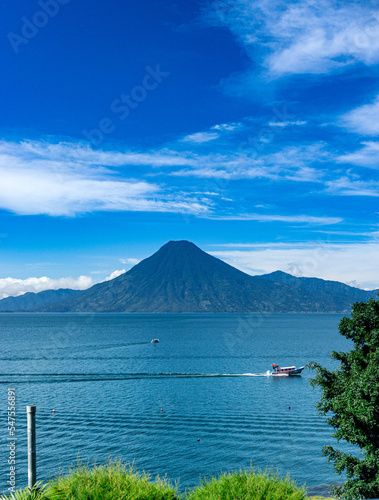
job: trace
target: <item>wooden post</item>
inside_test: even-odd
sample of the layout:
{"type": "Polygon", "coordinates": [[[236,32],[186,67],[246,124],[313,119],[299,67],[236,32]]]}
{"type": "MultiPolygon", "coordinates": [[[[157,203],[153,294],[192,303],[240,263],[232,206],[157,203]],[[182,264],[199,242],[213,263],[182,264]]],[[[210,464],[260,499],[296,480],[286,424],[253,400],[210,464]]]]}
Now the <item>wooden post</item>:
{"type": "Polygon", "coordinates": [[[27,431],[28,453],[28,483],[29,491],[33,491],[32,490],[36,483],[36,425],[35,421],[36,413],[36,405],[28,405],[27,408],[27,431]]]}

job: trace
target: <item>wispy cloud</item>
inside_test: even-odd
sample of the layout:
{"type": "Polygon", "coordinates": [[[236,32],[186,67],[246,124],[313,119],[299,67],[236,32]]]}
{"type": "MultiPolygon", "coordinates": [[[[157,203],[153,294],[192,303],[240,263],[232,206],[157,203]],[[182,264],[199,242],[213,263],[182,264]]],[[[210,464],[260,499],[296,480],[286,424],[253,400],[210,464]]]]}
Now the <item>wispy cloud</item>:
{"type": "MultiPolygon", "coordinates": [[[[271,148],[259,154],[252,148],[239,149],[235,147],[235,139],[225,140],[220,151],[210,146],[202,146],[201,142],[185,143],[179,138],[167,147],[137,151],[94,150],[86,144],[78,142],[26,141],[16,142],[0,140],[0,208],[21,215],[73,216],[98,211],[174,212],[212,218],[226,216],[241,217],[241,209],[236,206],[234,215],[226,211],[226,204],[235,198],[229,194],[233,181],[245,180],[251,182],[268,181],[278,183],[307,183],[314,189],[335,196],[357,195],[376,196],[377,184],[356,176],[349,181],[349,174],[344,175],[329,168],[335,162],[367,166],[377,169],[378,143],[364,143],[363,150],[339,156],[330,150],[327,143],[319,142],[271,148]],[[211,179],[214,185],[200,184],[202,179],[211,179]],[[191,183],[182,182],[185,177],[191,178],[191,183]],[[223,182],[223,189],[218,189],[219,181],[223,182]],[[324,185],[328,186],[326,190],[319,188],[324,185]]],[[[220,131],[214,133],[227,136],[242,125],[240,124],[218,124],[220,131]]],[[[252,215],[243,215],[247,221],[252,215]]]]}
{"type": "Polygon", "coordinates": [[[180,141],[184,142],[198,144],[209,143],[207,142],[213,141],[223,136],[228,136],[244,127],[244,124],[241,122],[230,122],[226,123],[216,124],[210,127],[209,131],[202,131],[193,133],[186,136],[180,141]]]}
{"type": "Polygon", "coordinates": [[[215,132],[200,132],[188,135],[183,138],[183,142],[191,142],[196,144],[200,144],[208,142],[217,139],[219,136],[219,134],[215,132]]]}
{"type": "Polygon", "coordinates": [[[368,141],[362,143],[362,148],[357,150],[353,152],[342,154],[335,159],[340,163],[344,163],[356,165],[365,167],[377,170],[379,169],[379,142],[368,141]]]}
{"type": "MultiPolygon", "coordinates": [[[[379,113],[379,95],[373,102],[354,109],[343,115],[340,119],[340,125],[354,132],[365,135],[375,136],[379,135],[379,123],[378,119],[379,113]]],[[[379,30],[379,22],[378,24],[378,32],[379,30]]]]}
{"type": "Polygon", "coordinates": [[[321,0],[317,3],[312,0],[283,2],[279,0],[257,0],[253,2],[249,0],[222,0],[212,3],[212,9],[207,9],[206,18],[208,23],[227,26],[242,44],[253,61],[265,68],[271,78],[292,74],[303,74],[308,73],[319,74],[338,71],[357,63],[368,65],[376,64],[379,60],[379,34],[377,17],[369,2],[356,3],[333,0],[321,0]]]}
{"type": "Polygon", "coordinates": [[[340,223],[344,219],[337,217],[318,217],[306,215],[292,215],[270,214],[260,214],[257,213],[253,214],[232,215],[218,216],[204,216],[204,218],[215,220],[255,221],[266,222],[282,222],[296,224],[325,225],[336,224],[340,223]]]}
{"type": "Polygon", "coordinates": [[[312,167],[312,163],[322,163],[330,160],[331,154],[326,150],[324,142],[303,146],[288,146],[277,152],[258,155],[254,152],[232,152],[225,154],[210,154],[199,157],[189,168],[174,170],[171,175],[178,176],[193,176],[203,178],[238,179],[252,179],[263,178],[275,180],[291,180],[295,182],[322,182],[323,173],[321,169],[312,167]]]}
{"type": "Polygon", "coordinates": [[[227,133],[235,131],[240,129],[244,127],[244,124],[241,122],[229,122],[227,123],[217,124],[211,127],[212,130],[216,130],[220,132],[227,133]]]}
{"type": "Polygon", "coordinates": [[[97,167],[99,172],[112,172],[106,167],[141,166],[147,165],[154,166],[176,166],[187,165],[191,162],[191,158],[186,158],[177,152],[162,148],[156,151],[152,150],[145,152],[126,150],[126,151],[93,149],[88,143],[71,141],[53,141],[43,140],[37,141],[27,140],[23,140],[19,142],[0,140],[0,153],[1,157],[17,158],[20,160],[28,161],[31,167],[40,165],[46,163],[59,172],[62,161],[66,169],[69,168],[74,171],[80,168],[90,167],[92,173],[97,167]]]}
{"type": "Polygon", "coordinates": [[[330,181],[326,181],[327,191],[332,194],[340,196],[352,196],[375,197],[379,197],[379,181],[369,181],[349,179],[348,177],[343,177],[330,181]]]}
{"type": "Polygon", "coordinates": [[[268,126],[271,127],[281,127],[296,126],[300,126],[305,125],[308,123],[306,121],[296,120],[298,121],[275,122],[269,122],[268,126]]]}
{"type": "Polygon", "coordinates": [[[166,155],[168,164],[177,163],[182,165],[183,161],[177,161],[178,156],[166,154],[165,152],[143,154],[97,151],[76,143],[23,142],[19,143],[2,141],[0,145],[0,174],[1,178],[0,197],[0,208],[24,215],[37,214],[45,214],[53,216],[72,216],[77,214],[95,211],[148,211],[198,213],[206,211],[207,207],[201,202],[186,196],[183,192],[176,194],[144,180],[120,177],[119,172],[110,167],[150,163],[159,164],[166,155]]]}

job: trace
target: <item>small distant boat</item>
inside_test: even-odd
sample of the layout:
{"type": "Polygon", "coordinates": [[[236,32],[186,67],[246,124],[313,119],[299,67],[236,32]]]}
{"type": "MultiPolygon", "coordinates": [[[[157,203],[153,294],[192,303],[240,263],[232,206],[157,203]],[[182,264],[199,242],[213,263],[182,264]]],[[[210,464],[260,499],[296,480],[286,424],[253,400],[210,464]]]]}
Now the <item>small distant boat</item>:
{"type": "Polygon", "coordinates": [[[151,341],[151,343],[159,343],[159,339],[157,339],[153,338],[151,341]]]}
{"type": "Polygon", "coordinates": [[[275,363],[271,365],[273,367],[273,371],[271,373],[272,376],[291,376],[300,375],[304,368],[304,366],[298,368],[294,366],[288,367],[284,367],[280,368],[278,364],[276,363],[275,363]]]}

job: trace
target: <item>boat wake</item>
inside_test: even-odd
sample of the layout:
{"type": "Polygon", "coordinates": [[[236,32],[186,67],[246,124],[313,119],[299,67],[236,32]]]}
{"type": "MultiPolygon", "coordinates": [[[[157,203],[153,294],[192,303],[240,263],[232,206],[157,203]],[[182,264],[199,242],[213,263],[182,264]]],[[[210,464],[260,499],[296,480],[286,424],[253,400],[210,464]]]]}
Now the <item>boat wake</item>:
{"type": "Polygon", "coordinates": [[[51,373],[17,374],[3,374],[0,378],[0,384],[19,383],[51,383],[74,382],[84,382],[105,381],[124,380],[151,379],[193,378],[249,377],[268,377],[272,374],[268,371],[264,373],[163,373],[74,373],[51,373]]]}
{"type": "MultiPolygon", "coordinates": [[[[143,342],[133,342],[117,344],[99,345],[85,345],[81,346],[81,351],[88,351],[88,350],[92,351],[101,350],[101,351],[111,349],[117,349],[124,348],[141,345],[146,345],[151,343],[151,341],[145,341],[143,342]]],[[[66,347],[63,348],[66,349],[66,347]]]]}

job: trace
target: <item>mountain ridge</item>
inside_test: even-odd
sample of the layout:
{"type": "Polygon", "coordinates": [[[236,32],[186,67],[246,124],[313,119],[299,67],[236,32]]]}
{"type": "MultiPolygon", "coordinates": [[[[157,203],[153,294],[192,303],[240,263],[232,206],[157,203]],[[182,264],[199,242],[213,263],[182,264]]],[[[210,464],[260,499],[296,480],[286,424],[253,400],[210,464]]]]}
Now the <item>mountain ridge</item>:
{"type": "Polygon", "coordinates": [[[0,312],[8,312],[17,311],[22,312],[31,311],[40,307],[67,299],[68,298],[81,293],[81,290],[66,289],[51,290],[47,290],[39,292],[27,292],[22,295],[14,297],[7,297],[0,300],[0,312]]]}
{"type": "Polygon", "coordinates": [[[128,271],[112,280],[96,284],[84,291],[72,290],[64,290],[46,291],[35,294],[29,293],[19,297],[10,297],[0,300],[0,312],[9,311],[32,312],[153,312],[158,313],[201,312],[206,313],[287,312],[349,312],[354,301],[365,301],[377,295],[377,290],[366,291],[338,282],[313,278],[299,278],[280,271],[258,276],[252,276],[203,251],[193,243],[185,240],[168,242],[152,255],[143,260],[128,271]]]}
{"type": "Polygon", "coordinates": [[[349,296],[355,298],[359,301],[369,300],[368,298],[372,297],[372,293],[378,292],[378,290],[365,290],[355,287],[353,287],[341,282],[313,277],[297,277],[282,271],[277,271],[260,276],[263,278],[272,281],[292,286],[296,286],[308,290],[322,290],[349,296]]]}
{"type": "Polygon", "coordinates": [[[168,242],[152,255],[141,262],[125,273],[112,280],[97,284],[73,298],[41,308],[42,311],[54,312],[149,312],[160,313],[201,312],[217,313],[274,312],[348,312],[355,300],[344,293],[328,292],[320,287],[313,290],[284,282],[280,283],[265,276],[251,276],[208,254],[192,243],[185,240],[168,242]]]}

